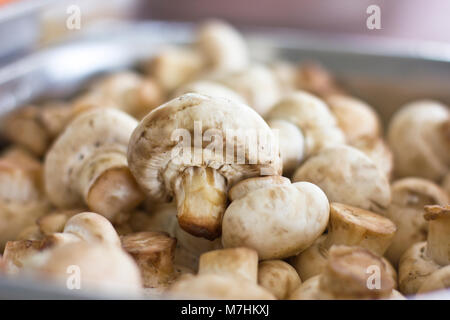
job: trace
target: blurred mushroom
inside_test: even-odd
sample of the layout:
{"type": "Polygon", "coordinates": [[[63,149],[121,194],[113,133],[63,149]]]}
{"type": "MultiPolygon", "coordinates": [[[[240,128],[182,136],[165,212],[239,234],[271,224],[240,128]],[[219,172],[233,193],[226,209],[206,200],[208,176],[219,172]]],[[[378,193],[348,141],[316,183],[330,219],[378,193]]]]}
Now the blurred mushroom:
{"type": "Polygon", "coordinates": [[[304,182],[285,185],[279,185],[279,177],[273,177],[273,184],[268,176],[263,178],[253,178],[242,181],[233,188],[240,187],[249,191],[244,195],[234,199],[225,212],[222,229],[222,242],[225,248],[245,246],[254,249],[258,252],[259,258],[263,260],[285,258],[299,253],[312,244],[324,231],[328,222],[329,210],[328,200],[320,188],[310,183],[304,182]],[[258,179],[264,179],[264,183],[260,183],[258,179]]]}
{"type": "Polygon", "coordinates": [[[270,292],[278,299],[287,299],[291,293],[301,285],[301,281],[299,275],[293,267],[287,263],[281,260],[267,260],[259,263],[258,272],[258,284],[260,285],[270,292]]]}
{"type": "Polygon", "coordinates": [[[315,95],[325,98],[328,96],[336,94],[342,94],[343,90],[338,86],[335,80],[331,74],[322,66],[314,62],[306,62],[308,63],[301,64],[298,68],[296,79],[296,85],[298,89],[304,90],[310,92],[315,95]]]}
{"type": "Polygon", "coordinates": [[[174,264],[173,266],[176,243],[176,239],[169,236],[168,234],[160,232],[140,232],[127,235],[121,238],[123,247],[135,260],[140,270],[144,287],[159,287],[168,285],[169,281],[173,279],[174,275],[174,264]]]}
{"type": "Polygon", "coordinates": [[[366,249],[359,247],[337,246],[333,246],[330,250],[329,258],[322,274],[313,277],[307,280],[296,290],[290,296],[290,300],[319,300],[342,299],[386,299],[393,295],[394,282],[387,271],[385,265],[381,259],[366,249]]]}
{"type": "Polygon", "coordinates": [[[425,219],[429,222],[427,241],[417,243],[410,247],[401,257],[399,264],[399,283],[400,291],[407,295],[416,294],[421,286],[428,281],[429,276],[440,269],[450,264],[450,251],[448,250],[450,246],[450,205],[442,206],[425,206],[425,219]]]}
{"type": "MultiPolygon", "coordinates": [[[[391,243],[397,228],[394,223],[386,218],[366,210],[338,203],[330,203],[330,216],[327,235],[321,237],[311,246],[297,256],[292,259],[292,263],[303,281],[321,273],[326,265],[329,251],[333,245],[337,245],[358,246],[369,250],[378,256],[382,256],[391,243]]],[[[388,264],[385,260],[383,263],[388,264]]]]}
{"type": "Polygon", "coordinates": [[[256,251],[248,248],[233,248],[229,249],[223,249],[211,251],[204,253],[200,256],[198,275],[207,274],[215,274],[229,276],[238,279],[244,279],[253,283],[257,283],[258,269],[258,255],[256,251]]]}
{"type": "Polygon", "coordinates": [[[296,171],[293,177],[293,181],[307,181],[315,184],[323,190],[331,202],[337,202],[380,213],[387,208],[391,200],[391,194],[388,179],[366,155],[360,151],[350,146],[336,146],[326,148],[306,160],[296,171]]]}
{"type": "Polygon", "coordinates": [[[450,265],[448,265],[434,272],[429,276],[427,278],[418,289],[417,294],[421,294],[434,291],[442,290],[450,288],[450,265]]]}
{"type": "Polygon", "coordinates": [[[212,240],[220,236],[222,217],[226,207],[228,186],[244,178],[266,174],[279,174],[281,170],[281,161],[276,151],[276,142],[270,129],[263,119],[247,106],[226,99],[195,94],[185,94],[156,109],[143,119],[132,135],[128,150],[128,160],[131,171],[140,185],[153,201],[167,201],[174,197],[178,208],[178,222],[183,229],[191,234],[212,240]],[[264,135],[268,140],[257,139],[256,144],[246,144],[250,134],[264,135]],[[240,149],[245,156],[240,159],[236,149],[240,149]],[[208,140],[208,134],[211,142],[206,146],[203,140],[208,140]],[[191,141],[192,132],[194,136],[191,141]]]}
{"type": "Polygon", "coordinates": [[[450,112],[448,107],[435,101],[417,101],[404,106],[395,114],[390,122],[388,130],[388,138],[389,144],[394,154],[394,161],[395,175],[399,177],[414,176],[426,178],[434,181],[438,181],[449,171],[450,161],[450,126],[450,112]]]}
{"type": "Polygon", "coordinates": [[[300,91],[296,91],[282,98],[268,113],[265,118],[271,121],[276,120],[284,120],[290,122],[298,127],[303,135],[305,140],[304,145],[304,153],[306,157],[316,153],[323,148],[327,146],[345,143],[345,138],[343,132],[338,127],[335,119],[325,103],[320,99],[308,93],[300,91]]]}
{"type": "Polygon", "coordinates": [[[437,185],[430,181],[419,178],[405,178],[396,181],[391,185],[392,201],[383,215],[392,220],[397,225],[397,231],[385,255],[396,267],[402,254],[415,243],[425,241],[428,229],[428,224],[423,217],[423,206],[432,204],[444,205],[449,202],[447,195],[437,185]]]}
{"type": "Polygon", "coordinates": [[[113,221],[118,213],[131,210],[143,200],[143,195],[128,168],[126,154],[129,138],[137,124],[136,120],[121,111],[107,108],[103,109],[94,109],[83,113],[73,120],[55,142],[47,154],[45,160],[44,169],[47,195],[53,204],[60,208],[75,208],[81,206],[85,203],[92,211],[100,213],[113,221]]]}

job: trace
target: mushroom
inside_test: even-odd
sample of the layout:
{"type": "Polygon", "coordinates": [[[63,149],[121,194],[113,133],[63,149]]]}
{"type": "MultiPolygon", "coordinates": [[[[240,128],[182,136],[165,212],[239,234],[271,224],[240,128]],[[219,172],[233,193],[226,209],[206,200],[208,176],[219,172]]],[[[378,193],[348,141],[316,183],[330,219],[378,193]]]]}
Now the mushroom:
{"type": "Polygon", "coordinates": [[[436,291],[445,289],[450,288],[450,265],[446,265],[448,266],[443,267],[429,275],[419,288],[416,294],[421,294],[433,291],[436,291]]]}
{"type": "Polygon", "coordinates": [[[304,152],[306,157],[318,152],[321,149],[327,146],[345,143],[345,138],[343,132],[338,127],[335,119],[325,103],[320,99],[308,93],[301,91],[297,91],[283,97],[266,115],[266,119],[271,120],[283,120],[288,121],[297,126],[301,131],[304,136],[304,152]]]}
{"type": "Polygon", "coordinates": [[[338,125],[344,133],[347,141],[350,145],[354,145],[361,140],[375,140],[380,137],[381,131],[381,124],[378,116],[371,106],[360,100],[350,96],[344,95],[332,95],[327,97],[325,101],[336,118],[338,125]]]}
{"type": "Polygon", "coordinates": [[[16,239],[23,229],[34,224],[35,220],[46,213],[50,210],[50,204],[43,191],[42,182],[42,167],[41,163],[26,152],[21,149],[13,149],[7,150],[0,158],[0,250],[2,250],[7,241],[16,239]]]}
{"type": "MultiPolygon", "coordinates": [[[[311,245],[324,231],[328,222],[329,212],[329,204],[326,196],[321,189],[310,183],[304,182],[281,185],[278,177],[265,177],[261,178],[253,178],[242,181],[233,188],[240,188],[248,191],[246,194],[234,199],[225,212],[222,229],[222,242],[225,248],[245,246],[256,250],[260,259],[264,260],[271,259],[282,259],[299,253],[311,245]],[[260,183],[259,179],[264,179],[264,183],[260,183]]],[[[230,198],[234,198],[232,189],[230,198]]]]}
{"type": "Polygon", "coordinates": [[[315,184],[323,190],[331,202],[337,202],[380,213],[387,208],[391,200],[391,194],[388,180],[384,173],[362,152],[352,147],[343,145],[325,148],[316,154],[307,159],[296,171],[293,177],[293,181],[307,181],[315,184]]]}
{"type": "Polygon", "coordinates": [[[240,103],[245,103],[245,99],[233,90],[219,83],[213,81],[203,80],[199,80],[197,81],[191,82],[184,85],[177,89],[174,95],[173,94],[174,98],[182,95],[188,93],[195,93],[209,96],[213,97],[217,97],[226,98],[234,101],[240,103]]]}
{"type": "Polygon", "coordinates": [[[254,109],[260,115],[265,116],[275,103],[279,100],[281,93],[276,79],[271,71],[266,66],[259,64],[253,64],[242,70],[211,78],[221,83],[235,91],[245,99],[250,107],[254,109]]]}
{"type": "Polygon", "coordinates": [[[295,125],[285,120],[279,119],[267,120],[268,124],[274,132],[275,136],[278,137],[280,154],[283,164],[283,175],[291,177],[296,168],[298,168],[304,157],[304,137],[301,130],[295,125]]]}
{"type": "Polygon", "coordinates": [[[204,69],[204,58],[198,50],[184,47],[167,47],[163,48],[147,62],[145,67],[147,74],[151,75],[162,88],[166,92],[171,92],[180,86],[196,78],[204,69]]]}
{"type": "Polygon", "coordinates": [[[154,108],[162,103],[165,97],[163,91],[157,83],[151,77],[144,77],[134,72],[128,71],[121,71],[105,76],[97,80],[92,84],[87,93],[76,99],[73,103],[73,112],[75,115],[92,108],[103,107],[113,107],[125,112],[138,119],[142,118],[154,108]]]}
{"type": "Polygon", "coordinates": [[[450,161],[450,154],[448,151],[450,148],[450,112],[448,107],[435,101],[424,100],[426,101],[418,101],[405,105],[395,114],[390,122],[388,130],[388,138],[389,144],[394,154],[394,161],[395,175],[399,177],[415,176],[429,179],[435,181],[440,180],[449,171],[450,161]]]}
{"type": "Polygon", "coordinates": [[[90,212],[82,212],[84,213],[79,213],[73,216],[66,222],[62,233],[54,233],[47,235],[44,239],[46,246],[54,246],[74,242],[84,241],[92,243],[101,243],[107,245],[120,246],[120,240],[118,235],[111,223],[104,217],[98,214],[90,212]]]}
{"type": "Polygon", "coordinates": [[[354,147],[361,151],[369,157],[375,164],[386,176],[389,181],[392,176],[393,172],[393,168],[394,164],[393,155],[389,147],[385,141],[381,137],[376,139],[362,139],[354,143],[353,147],[354,147]]]}
{"type": "Polygon", "coordinates": [[[307,280],[296,290],[290,296],[290,300],[319,300],[342,299],[386,299],[393,295],[397,297],[398,293],[393,292],[394,282],[387,271],[385,265],[381,259],[370,251],[361,247],[333,246],[329,252],[329,258],[322,273],[307,280]]]}
{"type": "MultiPolygon", "coordinates": [[[[397,228],[394,223],[388,219],[382,216],[366,210],[338,203],[330,203],[330,215],[327,235],[321,237],[311,246],[297,256],[292,259],[292,263],[303,281],[321,273],[326,266],[329,250],[334,245],[358,246],[369,250],[379,256],[383,255],[391,243],[397,228]]],[[[387,260],[382,263],[388,264],[387,260]]]]}
{"type": "Polygon", "coordinates": [[[272,72],[278,83],[278,85],[281,91],[282,95],[287,94],[295,90],[297,85],[296,80],[297,82],[298,72],[297,67],[289,61],[276,60],[268,63],[268,67],[272,72]]]}
{"type": "Polygon", "coordinates": [[[256,251],[248,248],[236,248],[215,250],[204,253],[200,256],[198,273],[199,275],[206,274],[215,274],[229,276],[238,279],[244,279],[256,284],[258,275],[258,255],[256,251]]]}
{"type": "Polygon", "coordinates": [[[321,65],[314,62],[309,61],[306,63],[299,65],[296,77],[296,87],[301,90],[304,90],[310,92],[315,95],[325,98],[328,96],[338,94],[342,94],[343,92],[342,88],[339,87],[336,82],[332,75],[321,65]]]}
{"type": "Polygon", "coordinates": [[[178,222],[183,229],[191,234],[212,240],[220,236],[222,216],[227,204],[226,194],[229,186],[247,177],[281,173],[281,161],[276,151],[276,142],[270,129],[261,117],[248,107],[226,99],[195,94],[187,94],[170,101],[156,109],[143,119],[132,135],[128,149],[128,161],[131,171],[139,184],[153,201],[167,201],[174,197],[178,208],[178,222]],[[246,142],[253,136],[257,140],[251,144],[246,142]],[[204,141],[213,141],[206,145],[204,141]]]}
{"type": "Polygon", "coordinates": [[[107,108],[101,108],[84,112],[73,120],[55,142],[47,154],[44,162],[45,184],[48,197],[55,206],[66,209],[79,207],[85,203],[91,211],[98,212],[113,221],[119,212],[131,210],[141,202],[144,196],[130,172],[127,165],[126,150],[130,136],[137,124],[136,120],[121,111],[107,108]]]}
{"type": "Polygon", "coordinates": [[[4,272],[10,275],[18,274],[23,266],[25,261],[42,250],[43,248],[43,242],[38,240],[18,240],[16,241],[8,241],[5,246],[3,254],[4,272]]]}
{"type": "Polygon", "coordinates": [[[442,188],[446,191],[450,198],[450,173],[448,173],[444,179],[442,183],[442,188]]]}
{"type": "Polygon", "coordinates": [[[43,216],[39,217],[36,221],[37,226],[40,233],[45,236],[50,235],[54,233],[58,233],[63,232],[65,226],[68,220],[73,216],[86,211],[83,209],[70,209],[64,210],[55,210],[43,216]]]}
{"type": "Polygon", "coordinates": [[[255,283],[230,276],[214,274],[199,274],[201,275],[183,277],[174,283],[168,290],[169,296],[178,299],[209,299],[232,300],[272,300],[276,298],[273,295],[265,289],[255,283]]]}
{"type": "Polygon", "coordinates": [[[433,206],[425,206],[425,219],[429,222],[428,230],[427,241],[417,243],[413,245],[401,256],[399,264],[399,286],[402,293],[409,295],[416,294],[421,286],[428,281],[429,276],[443,267],[450,265],[450,253],[448,249],[450,245],[450,205],[442,206],[435,205],[433,206]]]}
{"type": "Polygon", "coordinates": [[[140,270],[144,287],[151,288],[165,286],[174,278],[174,258],[176,243],[176,239],[171,237],[167,234],[162,232],[140,232],[127,235],[122,237],[122,246],[135,260],[140,270]]]}
{"type": "Polygon", "coordinates": [[[391,220],[397,225],[397,231],[390,246],[386,252],[386,256],[396,267],[402,254],[415,243],[425,241],[428,230],[428,225],[426,221],[423,217],[423,207],[426,205],[431,205],[435,204],[442,205],[448,204],[449,200],[445,192],[432,182],[421,178],[406,178],[395,181],[391,186],[392,201],[390,205],[382,214],[391,220]]]}
{"type": "Polygon", "coordinates": [[[133,297],[138,297],[141,293],[142,282],[140,276],[139,269],[131,257],[118,246],[103,245],[98,243],[91,243],[80,241],[80,242],[65,244],[32,256],[24,263],[24,272],[38,276],[42,279],[48,279],[65,288],[69,285],[80,285],[81,290],[99,293],[110,296],[133,297]],[[74,277],[76,274],[80,276],[78,280],[74,277]]]}
{"type": "Polygon", "coordinates": [[[280,260],[267,260],[259,263],[258,272],[258,284],[265,288],[270,292],[278,299],[287,299],[291,293],[300,286],[301,282],[299,275],[293,267],[284,261],[280,260]]]}
{"type": "Polygon", "coordinates": [[[230,25],[222,21],[216,20],[211,20],[204,23],[199,27],[197,35],[197,44],[206,61],[206,68],[210,71],[216,73],[225,73],[239,71],[246,67],[249,63],[249,59],[247,50],[247,46],[244,40],[237,30],[236,30],[230,25]]]}

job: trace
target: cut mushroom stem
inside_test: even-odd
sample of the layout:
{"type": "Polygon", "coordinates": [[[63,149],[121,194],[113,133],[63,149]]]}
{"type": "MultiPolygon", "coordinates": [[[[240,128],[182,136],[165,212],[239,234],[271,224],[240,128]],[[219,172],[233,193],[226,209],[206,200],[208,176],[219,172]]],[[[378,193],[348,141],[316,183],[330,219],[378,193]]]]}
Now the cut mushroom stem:
{"type": "Polygon", "coordinates": [[[433,206],[425,206],[425,219],[429,221],[429,228],[427,240],[427,254],[437,263],[444,266],[450,264],[450,253],[449,249],[450,245],[450,205],[442,206],[435,205],[433,206]]]}
{"type": "Polygon", "coordinates": [[[212,168],[194,167],[188,167],[180,177],[180,182],[175,190],[175,194],[178,210],[178,220],[181,227],[188,232],[196,236],[203,237],[212,240],[220,236],[222,218],[226,208],[227,198],[227,185],[226,180],[219,172],[212,168]]]}

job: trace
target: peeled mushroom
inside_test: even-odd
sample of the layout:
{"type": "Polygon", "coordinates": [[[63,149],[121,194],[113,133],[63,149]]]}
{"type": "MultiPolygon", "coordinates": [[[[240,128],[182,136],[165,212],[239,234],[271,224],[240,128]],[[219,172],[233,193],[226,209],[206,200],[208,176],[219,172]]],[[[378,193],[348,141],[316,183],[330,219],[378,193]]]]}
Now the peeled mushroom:
{"type": "Polygon", "coordinates": [[[178,222],[183,229],[191,234],[212,240],[220,236],[222,217],[227,204],[227,192],[229,186],[247,177],[263,175],[280,174],[281,164],[274,137],[268,125],[251,108],[226,99],[195,94],[187,94],[170,101],[156,109],[143,119],[132,135],[128,149],[128,161],[131,171],[141,187],[153,201],[167,201],[174,197],[178,208],[178,222]],[[252,134],[256,138],[262,136],[266,139],[256,139],[252,145],[245,142],[252,134]]]}
{"type": "Polygon", "coordinates": [[[293,264],[303,281],[321,273],[326,265],[329,251],[333,245],[337,245],[358,246],[369,250],[378,256],[382,256],[391,243],[397,228],[394,223],[388,219],[380,215],[358,208],[338,203],[330,203],[330,216],[327,235],[321,237],[311,246],[291,260],[293,264]]]}
{"type": "Polygon", "coordinates": [[[270,292],[278,299],[287,299],[291,293],[301,285],[301,281],[299,275],[293,267],[284,261],[280,260],[268,260],[260,262],[258,269],[258,284],[270,292]]]}
{"type": "Polygon", "coordinates": [[[395,181],[391,186],[392,201],[388,208],[382,214],[391,220],[397,225],[397,231],[393,238],[392,243],[386,252],[386,256],[394,265],[398,265],[398,262],[402,254],[415,243],[425,241],[428,230],[428,223],[423,217],[423,207],[426,205],[443,205],[448,204],[449,200],[445,192],[432,182],[421,178],[406,178],[395,181]]]}
{"type": "Polygon", "coordinates": [[[160,232],[140,232],[127,235],[122,237],[122,245],[125,251],[129,253],[135,260],[140,270],[144,287],[149,288],[153,288],[168,285],[169,281],[173,279],[174,275],[174,259],[176,243],[176,239],[171,237],[167,234],[160,232]]]}
{"type": "Polygon", "coordinates": [[[225,248],[244,246],[256,250],[261,260],[272,259],[282,259],[299,253],[312,244],[324,231],[328,222],[329,212],[329,204],[327,198],[320,188],[310,183],[304,182],[280,185],[278,177],[273,177],[274,182],[270,183],[270,177],[253,178],[242,181],[234,187],[249,190],[246,194],[234,199],[225,212],[222,229],[222,242],[225,248]],[[258,179],[264,179],[264,183],[260,183],[258,179]]]}
{"type": "Polygon", "coordinates": [[[197,44],[206,61],[206,68],[213,72],[218,72],[222,73],[227,72],[232,72],[241,70],[247,66],[249,61],[246,42],[239,33],[239,32],[230,25],[224,22],[216,20],[212,20],[205,23],[200,26],[197,35],[197,44]]]}
{"type": "Polygon", "coordinates": [[[167,292],[174,298],[179,299],[209,299],[232,300],[272,300],[276,298],[268,291],[255,283],[230,276],[214,274],[200,274],[200,275],[185,277],[175,282],[167,292]]]}
{"type": "Polygon", "coordinates": [[[337,202],[380,213],[387,208],[391,200],[391,194],[388,180],[384,173],[364,154],[360,151],[349,146],[336,146],[326,148],[315,155],[307,159],[296,171],[293,177],[293,181],[307,181],[315,184],[323,190],[331,202],[337,202]]]}
{"type": "Polygon", "coordinates": [[[330,251],[329,257],[322,274],[313,277],[303,282],[301,286],[291,294],[290,300],[318,300],[341,299],[386,299],[393,295],[398,295],[393,291],[394,283],[387,271],[385,265],[381,259],[366,249],[359,247],[337,246],[333,246],[330,251]]]}
{"type": "Polygon", "coordinates": [[[296,91],[282,98],[268,113],[265,118],[271,121],[276,120],[284,120],[290,122],[299,128],[304,137],[304,152],[306,157],[318,152],[318,151],[327,146],[345,144],[345,138],[343,132],[337,125],[335,118],[325,103],[320,99],[306,92],[300,91],[296,91]]]}
{"type": "Polygon", "coordinates": [[[210,251],[200,255],[198,275],[207,274],[215,274],[229,276],[238,279],[244,279],[253,283],[257,283],[258,271],[258,255],[256,251],[248,248],[231,248],[229,249],[225,249],[210,251]]]}
{"type": "Polygon", "coordinates": [[[394,154],[395,170],[395,175],[399,177],[415,176],[429,179],[435,181],[440,180],[449,171],[450,161],[450,133],[450,112],[448,107],[435,101],[417,101],[402,107],[394,116],[390,122],[388,130],[388,138],[389,144],[394,154]]]}
{"type": "Polygon", "coordinates": [[[450,205],[440,206],[426,206],[425,209],[426,212],[424,216],[429,223],[427,241],[417,243],[410,247],[402,256],[399,263],[399,287],[401,292],[405,294],[416,294],[421,286],[428,281],[428,277],[443,267],[450,265],[450,253],[448,249],[450,245],[450,205]]]}
{"type": "Polygon", "coordinates": [[[45,160],[44,169],[47,195],[53,204],[60,208],[75,208],[85,203],[92,211],[97,212],[112,220],[120,212],[131,210],[143,200],[143,195],[128,168],[126,154],[128,143],[132,132],[137,124],[136,120],[119,110],[106,108],[102,108],[84,112],[73,120],[55,142],[47,154],[45,160]]]}

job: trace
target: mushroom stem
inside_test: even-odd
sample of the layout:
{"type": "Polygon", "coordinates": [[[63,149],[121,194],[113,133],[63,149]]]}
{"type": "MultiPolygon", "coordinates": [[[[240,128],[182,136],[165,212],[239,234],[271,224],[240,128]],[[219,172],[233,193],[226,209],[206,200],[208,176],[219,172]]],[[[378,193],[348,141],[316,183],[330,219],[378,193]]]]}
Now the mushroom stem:
{"type": "Polygon", "coordinates": [[[87,161],[82,167],[79,174],[80,181],[79,187],[90,210],[103,215],[112,221],[117,213],[131,210],[139,204],[145,197],[141,191],[127,166],[126,155],[118,152],[107,152],[105,153],[100,153],[87,161]]]}
{"type": "Polygon", "coordinates": [[[175,191],[178,213],[177,217],[181,228],[193,235],[211,240],[220,236],[221,232],[222,217],[226,208],[227,198],[227,186],[226,179],[217,171],[211,168],[193,167],[188,167],[183,173],[178,181],[175,191]]]}
{"type": "Polygon", "coordinates": [[[450,265],[450,253],[449,249],[450,245],[450,205],[445,206],[425,206],[426,213],[425,214],[425,219],[429,221],[427,244],[427,254],[437,263],[443,266],[450,265]]]}

